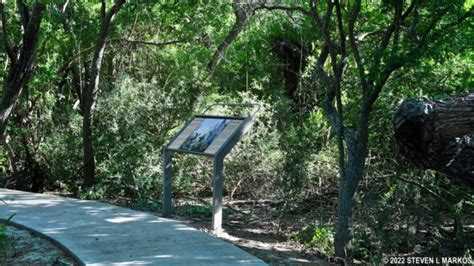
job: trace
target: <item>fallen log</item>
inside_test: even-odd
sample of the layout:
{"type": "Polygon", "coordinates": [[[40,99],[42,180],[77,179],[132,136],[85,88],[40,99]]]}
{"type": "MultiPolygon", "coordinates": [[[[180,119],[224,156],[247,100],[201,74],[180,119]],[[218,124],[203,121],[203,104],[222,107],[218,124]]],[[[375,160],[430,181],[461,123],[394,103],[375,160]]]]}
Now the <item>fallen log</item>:
{"type": "Polygon", "coordinates": [[[396,143],[400,153],[417,166],[424,169],[436,170],[462,182],[474,190],[474,92],[454,95],[450,95],[440,100],[431,100],[426,98],[408,99],[404,100],[398,109],[394,117],[394,126],[396,143]]]}

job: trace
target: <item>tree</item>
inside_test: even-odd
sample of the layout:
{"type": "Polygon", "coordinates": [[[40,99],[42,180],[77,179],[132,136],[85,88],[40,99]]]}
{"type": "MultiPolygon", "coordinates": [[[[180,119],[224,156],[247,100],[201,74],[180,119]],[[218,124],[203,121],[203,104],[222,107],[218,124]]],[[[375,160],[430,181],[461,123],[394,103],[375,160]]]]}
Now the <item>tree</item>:
{"type": "Polygon", "coordinates": [[[96,41],[94,54],[90,68],[90,76],[88,82],[82,89],[80,100],[83,110],[83,150],[84,156],[83,160],[84,166],[84,185],[89,186],[94,185],[95,166],[94,151],[93,147],[92,132],[93,109],[94,109],[95,100],[99,87],[100,71],[102,64],[103,56],[106,44],[110,26],[115,16],[125,3],[125,0],[117,0],[107,13],[106,8],[106,1],[102,0],[101,13],[101,23],[99,35],[96,41]]]}
{"type": "Polygon", "coordinates": [[[232,5],[233,11],[235,15],[235,22],[230,31],[221,44],[217,48],[207,66],[210,75],[212,75],[215,70],[221,61],[225,56],[226,51],[235,39],[237,39],[241,31],[243,31],[247,25],[250,17],[255,10],[256,4],[248,3],[243,3],[239,0],[233,0],[232,5]]]}
{"type": "Polygon", "coordinates": [[[323,44],[317,60],[316,74],[326,87],[326,97],[323,108],[335,132],[339,154],[339,172],[340,178],[338,206],[338,218],[335,239],[335,256],[352,260],[352,219],[356,189],[364,174],[368,148],[370,117],[374,104],[393,72],[402,68],[416,65],[427,49],[445,36],[473,14],[472,8],[465,12],[464,1],[442,1],[433,3],[414,0],[410,2],[398,1],[382,1],[378,6],[381,10],[372,10],[371,6],[362,4],[360,0],[351,2],[331,1],[322,2],[315,0],[311,3],[310,12],[323,37],[323,44]],[[344,113],[345,106],[342,95],[344,87],[349,87],[356,91],[347,91],[360,98],[356,119],[350,127],[344,113]],[[358,81],[357,86],[344,86],[343,82],[345,77],[351,69],[357,73],[358,81]],[[330,58],[330,69],[326,69],[326,60],[330,58]],[[384,11],[384,16],[379,15],[378,11],[384,11]]]}
{"type": "Polygon", "coordinates": [[[3,95],[0,110],[1,121],[0,122],[0,134],[3,138],[10,115],[18,100],[23,89],[26,85],[35,65],[35,56],[38,43],[41,22],[45,5],[40,2],[36,2],[33,7],[31,12],[27,4],[20,0],[16,0],[22,29],[21,42],[13,45],[10,40],[6,6],[2,1],[0,7],[2,14],[2,27],[4,48],[8,57],[9,63],[9,70],[4,80],[3,89],[3,95]]]}

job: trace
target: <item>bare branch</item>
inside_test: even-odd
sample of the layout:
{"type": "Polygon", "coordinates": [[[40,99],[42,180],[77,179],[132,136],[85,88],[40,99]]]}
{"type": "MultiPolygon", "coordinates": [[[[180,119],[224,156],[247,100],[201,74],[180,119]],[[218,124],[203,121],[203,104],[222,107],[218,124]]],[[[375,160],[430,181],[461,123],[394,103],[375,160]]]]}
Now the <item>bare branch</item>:
{"type": "Polygon", "coordinates": [[[264,9],[270,11],[279,10],[293,12],[299,12],[305,15],[311,15],[311,14],[307,9],[306,11],[303,7],[297,6],[291,6],[275,5],[271,5],[271,6],[264,4],[260,5],[255,8],[255,11],[264,9]]]}
{"type": "Polygon", "coordinates": [[[185,40],[176,40],[170,41],[158,42],[139,40],[134,40],[123,38],[113,38],[115,39],[110,39],[106,41],[109,42],[125,42],[129,43],[146,45],[155,46],[159,47],[174,44],[179,44],[185,42],[185,40]]]}
{"type": "Polygon", "coordinates": [[[366,37],[374,36],[375,35],[382,34],[386,32],[386,29],[380,29],[382,30],[378,30],[367,32],[361,33],[356,36],[355,37],[355,41],[359,42],[363,42],[364,41],[366,37]]]}
{"type": "Polygon", "coordinates": [[[57,5],[58,10],[62,13],[66,13],[65,12],[69,3],[69,0],[66,0],[62,3],[57,5]]]}

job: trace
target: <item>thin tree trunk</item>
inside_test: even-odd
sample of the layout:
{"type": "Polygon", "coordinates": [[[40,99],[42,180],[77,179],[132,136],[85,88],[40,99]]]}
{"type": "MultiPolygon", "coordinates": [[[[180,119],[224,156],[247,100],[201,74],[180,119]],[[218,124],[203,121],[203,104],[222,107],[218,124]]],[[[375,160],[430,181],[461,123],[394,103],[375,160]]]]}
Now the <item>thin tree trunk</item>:
{"type": "Polygon", "coordinates": [[[233,41],[236,40],[241,31],[245,28],[248,23],[248,19],[250,14],[254,12],[255,5],[253,4],[242,3],[240,0],[234,0],[232,5],[236,20],[233,26],[228,34],[225,38],[223,42],[219,45],[212,58],[207,66],[210,76],[213,73],[221,61],[224,57],[226,52],[233,41]]]}
{"type": "Polygon", "coordinates": [[[95,164],[93,144],[92,135],[92,122],[91,111],[90,107],[85,107],[83,114],[83,150],[84,156],[83,160],[84,166],[84,173],[83,171],[84,179],[84,184],[87,188],[95,184],[94,175],[95,177],[95,164]]]}
{"type": "MultiPolygon", "coordinates": [[[[9,169],[12,173],[13,176],[16,176],[18,173],[17,165],[16,165],[18,160],[14,150],[11,144],[10,143],[10,136],[7,131],[5,134],[3,140],[2,139],[3,145],[4,147],[7,152],[8,156],[9,169]]],[[[10,182],[6,182],[7,185],[10,182]]]]}
{"type": "Polygon", "coordinates": [[[351,134],[347,131],[344,137],[346,143],[347,159],[347,164],[343,161],[338,162],[341,164],[345,163],[346,168],[344,173],[341,173],[340,185],[338,203],[338,219],[336,228],[335,243],[335,253],[336,257],[344,258],[349,264],[353,259],[353,244],[352,221],[353,209],[355,205],[355,196],[358,185],[364,174],[365,168],[365,163],[367,156],[369,124],[369,119],[371,108],[367,107],[362,109],[359,121],[357,127],[356,135],[351,134]]]}
{"type": "Polygon", "coordinates": [[[105,1],[102,1],[102,21],[99,36],[96,42],[96,47],[91,65],[91,69],[89,83],[84,88],[81,100],[83,104],[83,151],[84,155],[83,159],[84,169],[84,185],[88,187],[92,186],[95,182],[94,178],[95,174],[95,165],[92,130],[93,112],[95,101],[95,96],[99,88],[100,71],[102,63],[105,47],[110,26],[116,14],[121,8],[126,0],[116,1],[116,2],[112,8],[107,13],[105,12],[106,6],[105,1]]]}
{"type": "Polygon", "coordinates": [[[25,172],[27,177],[28,175],[31,179],[31,186],[30,188],[31,192],[42,193],[44,188],[44,183],[45,175],[44,175],[40,165],[36,160],[34,155],[31,153],[27,137],[24,134],[22,137],[22,143],[25,150],[25,172]]]}
{"type": "Polygon", "coordinates": [[[353,237],[352,228],[352,221],[353,209],[355,205],[355,194],[360,180],[364,174],[367,149],[367,145],[362,142],[357,143],[354,141],[349,141],[347,146],[348,156],[348,160],[346,166],[346,172],[345,176],[341,177],[340,183],[338,203],[338,219],[336,227],[335,244],[335,253],[336,257],[345,258],[347,262],[351,262],[353,258],[353,246],[352,241],[353,237]]]}
{"type": "Polygon", "coordinates": [[[340,182],[339,194],[338,203],[338,218],[336,228],[336,232],[334,241],[335,249],[335,256],[338,257],[345,258],[350,260],[352,257],[352,233],[350,227],[352,224],[352,217],[354,202],[353,195],[350,195],[349,191],[350,189],[347,182],[340,182]]]}

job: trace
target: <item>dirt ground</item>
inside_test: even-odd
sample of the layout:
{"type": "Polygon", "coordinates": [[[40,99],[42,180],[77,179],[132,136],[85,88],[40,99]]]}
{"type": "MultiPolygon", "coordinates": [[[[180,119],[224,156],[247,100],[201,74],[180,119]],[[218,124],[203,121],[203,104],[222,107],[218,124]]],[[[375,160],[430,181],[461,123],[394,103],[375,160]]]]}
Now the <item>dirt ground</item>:
{"type": "Polygon", "coordinates": [[[224,232],[216,236],[211,229],[211,218],[209,213],[198,213],[199,206],[203,206],[204,201],[202,200],[195,202],[188,200],[182,200],[177,202],[177,206],[176,214],[172,217],[191,226],[227,241],[231,242],[250,253],[258,257],[271,265],[328,265],[332,264],[331,259],[323,256],[318,250],[306,248],[301,244],[291,239],[291,237],[298,228],[308,222],[294,220],[290,217],[275,217],[274,204],[270,202],[237,202],[224,204],[224,215],[223,224],[224,232]],[[181,211],[184,205],[188,210],[190,206],[194,206],[194,211],[181,211]]]}
{"type": "Polygon", "coordinates": [[[0,249],[0,265],[75,265],[75,260],[48,240],[42,237],[34,235],[34,234],[26,230],[21,229],[8,225],[6,231],[7,239],[4,251],[0,249]]]}

